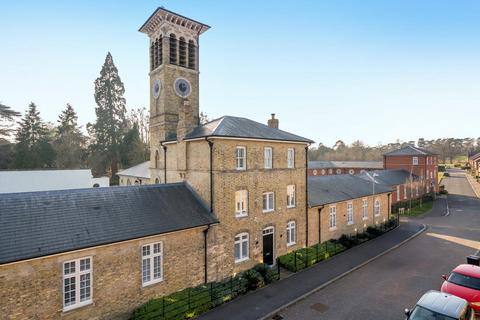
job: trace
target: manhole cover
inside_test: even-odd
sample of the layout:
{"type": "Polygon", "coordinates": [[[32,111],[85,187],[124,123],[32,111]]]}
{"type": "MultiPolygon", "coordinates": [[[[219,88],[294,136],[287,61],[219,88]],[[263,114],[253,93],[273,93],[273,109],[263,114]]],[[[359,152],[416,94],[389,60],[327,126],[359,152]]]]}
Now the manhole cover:
{"type": "Polygon", "coordinates": [[[272,318],[272,320],[280,320],[284,319],[283,316],[282,316],[278,314],[276,316],[275,314],[272,318]]]}
{"type": "Polygon", "coordinates": [[[322,313],[326,312],[329,308],[328,306],[321,303],[316,303],[310,306],[311,308],[312,309],[318,312],[322,313]]]}

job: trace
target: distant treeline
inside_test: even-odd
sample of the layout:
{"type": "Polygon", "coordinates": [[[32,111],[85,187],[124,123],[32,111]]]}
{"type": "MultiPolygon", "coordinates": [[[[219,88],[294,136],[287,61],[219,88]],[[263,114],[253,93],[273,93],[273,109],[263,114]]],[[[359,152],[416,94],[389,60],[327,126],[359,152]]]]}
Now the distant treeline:
{"type": "Polygon", "coordinates": [[[441,139],[427,140],[420,138],[417,142],[413,141],[404,142],[400,141],[393,143],[371,147],[365,144],[361,141],[356,141],[349,145],[345,144],[342,140],[338,140],[333,147],[326,146],[321,143],[309,149],[309,160],[382,160],[384,153],[409,145],[420,147],[439,154],[439,161],[443,163],[450,163],[461,159],[465,162],[467,156],[480,151],[480,138],[445,138],[441,139]]]}
{"type": "Polygon", "coordinates": [[[117,180],[116,173],[119,169],[131,166],[147,160],[149,156],[149,139],[148,124],[149,116],[145,108],[141,108],[127,112],[126,102],[123,97],[125,90],[110,53],[108,53],[99,76],[95,81],[94,95],[97,106],[95,107],[96,119],[95,123],[87,123],[85,134],[77,122],[77,115],[73,107],[69,103],[59,116],[56,124],[43,122],[39,109],[35,103],[31,102],[22,118],[18,119],[21,114],[13,108],[0,103],[0,169],[38,169],[51,168],[68,169],[91,168],[95,176],[107,175],[111,177],[114,184],[117,180]],[[9,142],[14,139],[13,143],[9,142]]]}

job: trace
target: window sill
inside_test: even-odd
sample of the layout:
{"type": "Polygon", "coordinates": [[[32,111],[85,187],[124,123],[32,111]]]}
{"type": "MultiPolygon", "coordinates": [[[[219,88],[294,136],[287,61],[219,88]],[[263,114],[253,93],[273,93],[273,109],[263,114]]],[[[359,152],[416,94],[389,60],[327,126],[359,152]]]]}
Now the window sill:
{"type": "Polygon", "coordinates": [[[293,206],[287,206],[287,210],[288,209],[296,208],[296,205],[291,205],[293,206]]]}
{"type": "Polygon", "coordinates": [[[293,246],[296,245],[296,242],[290,242],[292,243],[287,243],[287,247],[293,246]]]}
{"type": "Polygon", "coordinates": [[[68,306],[63,308],[63,312],[67,312],[83,307],[93,304],[93,300],[91,299],[92,300],[82,302],[78,304],[68,306]]]}
{"type": "Polygon", "coordinates": [[[353,225],[354,224],[353,220],[352,222],[347,222],[347,225],[353,225]]]}
{"type": "Polygon", "coordinates": [[[246,171],[246,168],[236,168],[236,171],[246,171]]]}
{"type": "Polygon", "coordinates": [[[274,209],[270,209],[272,210],[262,210],[263,213],[267,213],[274,212],[274,209]]]}
{"type": "Polygon", "coordinates": [[[240,260],[235,260],[235,264],[241,263],[246,261],[250,260],[249,257],[245,257],[247,258],[238,259],[240,260]]]}
{"type": "Polygon", "coordinates": [[[235,218],[243,218],[248,217],[248,213],[245,213],[241,214],[235,214],[235,218]]]}
{"type": "Polygon", "coordinates": [[[150,286],[158,283],[163,282],[163,276],[162,278],[156,279],[148,282],[142,283],[142,287],[148,287],[150,286]]]}
{"type": "Polygon", "coordinates": [[[380,213],[376,214],[373,216],[377,217],[381,215],[380,213]]]}
{"type": "Polygon", "coordinates": [[[333,231],[337,230],[337,227],[333,227],[329,228],[329,231],[333,231]]]}

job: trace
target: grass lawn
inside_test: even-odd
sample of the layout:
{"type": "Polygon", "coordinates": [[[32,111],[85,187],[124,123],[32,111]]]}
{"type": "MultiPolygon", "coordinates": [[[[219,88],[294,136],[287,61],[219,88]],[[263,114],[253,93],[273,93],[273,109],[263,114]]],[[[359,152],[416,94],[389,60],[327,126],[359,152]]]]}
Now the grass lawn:
{"type": "Polygon", "coordinates": [[[418,216],[427,212],[431,210],[433,206],[434,201],[430,201],[428,202],[424,202],[421,207],[419,206],[412,208],[409,212],[406,208],[404,215],[407,216],[418,216]]]}

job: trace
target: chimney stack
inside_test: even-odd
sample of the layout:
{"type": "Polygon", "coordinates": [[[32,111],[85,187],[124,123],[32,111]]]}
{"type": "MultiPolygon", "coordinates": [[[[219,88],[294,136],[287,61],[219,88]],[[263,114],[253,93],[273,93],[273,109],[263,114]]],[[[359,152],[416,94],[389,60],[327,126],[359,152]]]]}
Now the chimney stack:
{"type": "Polygon", "coordinates": [[[194,118],[192,109],[190,103],[188,99],[184,99],[183,103],[179,109],[179,120],[177,126],[177,141],[182,141],[188,133],[190,133],[197,125],[194,118]]]}
{"type": "Polygon", "coordinates": [[[271,115],[271,119],[268,120],[268,126],[272,128],[278,129],[279,127],[279,120],[275,118],[275,113],[272,113],[271,115]]]}

